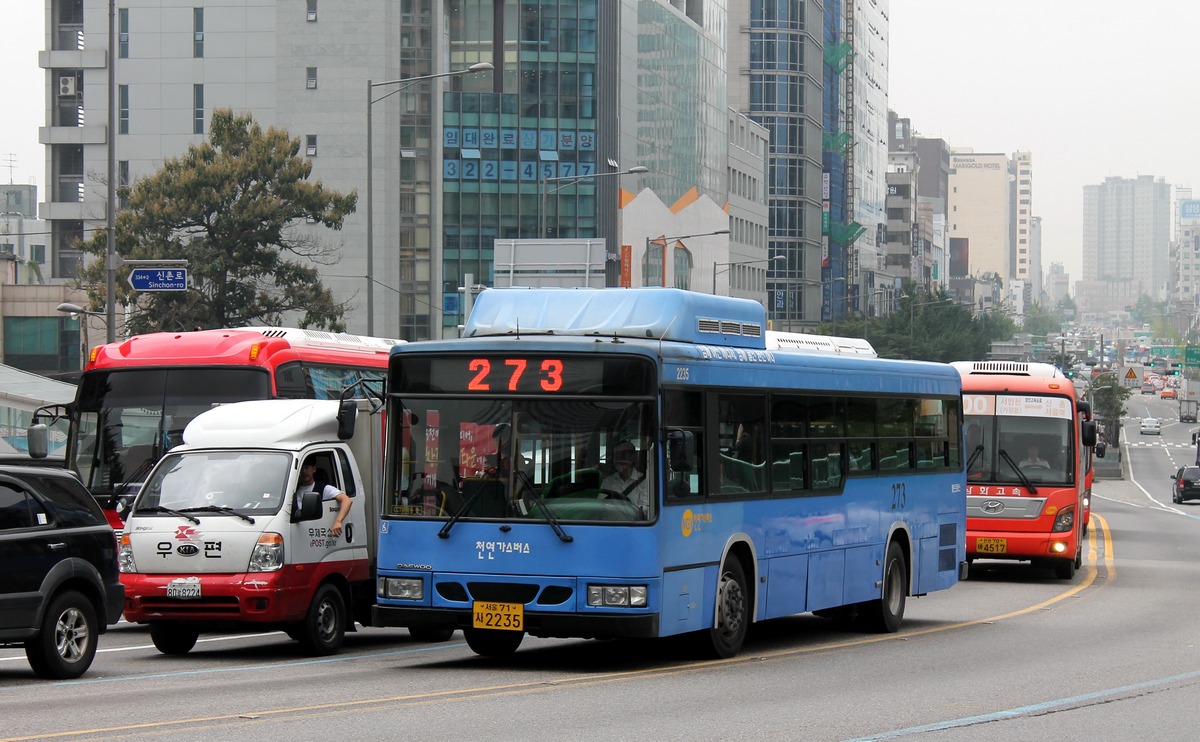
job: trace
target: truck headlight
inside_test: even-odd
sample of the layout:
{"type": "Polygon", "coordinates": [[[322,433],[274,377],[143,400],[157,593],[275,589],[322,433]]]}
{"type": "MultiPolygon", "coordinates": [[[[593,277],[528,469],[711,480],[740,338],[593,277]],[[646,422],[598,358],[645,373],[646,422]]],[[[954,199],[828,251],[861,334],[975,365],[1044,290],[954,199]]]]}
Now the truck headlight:
{"type": "Polygon", "coordinates": [[[122,534],[118,546],[118,567],[120,573],[137,573],[137,569],[129,534],[122,534]]]}
{"type": "Polygon", "coordinates": [[[423,600],[423,581],[419,578],[383,577],[378,578],[377,592],[379,597],[389,599],[419,601],[423,600]]]}
{"type": "Polygon", "coordinates": [[[248,568],[248,572],[269,572],[281,569],[284,559],[283,535],[276,533],[264,533],[259,538],[251,554],[248,568]]]}
{"type": "Polygon", "coordinates": [[[587,587],[587,605],[595,607],[645,607],[647,603],[647,587],[643,585],[589,585],[587,587]]]}

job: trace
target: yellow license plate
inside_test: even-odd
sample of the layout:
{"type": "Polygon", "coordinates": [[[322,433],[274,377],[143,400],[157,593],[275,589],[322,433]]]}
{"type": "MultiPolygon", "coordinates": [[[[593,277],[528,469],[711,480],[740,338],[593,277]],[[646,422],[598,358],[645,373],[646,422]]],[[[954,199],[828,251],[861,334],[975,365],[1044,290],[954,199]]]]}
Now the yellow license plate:
{"type": "Polygon", "coordinates": [[[977,538],[975,549],[976,553],[991,554],[1004,554],[1007,550],[1005,538],[977,538]]]}
{"type": "Polygon", "coordinates": [[[523,605],[518,603],[504,603],[481,601],[474,601],[473,606],[473,628],[524,631],[523,612],[523,605]]]}

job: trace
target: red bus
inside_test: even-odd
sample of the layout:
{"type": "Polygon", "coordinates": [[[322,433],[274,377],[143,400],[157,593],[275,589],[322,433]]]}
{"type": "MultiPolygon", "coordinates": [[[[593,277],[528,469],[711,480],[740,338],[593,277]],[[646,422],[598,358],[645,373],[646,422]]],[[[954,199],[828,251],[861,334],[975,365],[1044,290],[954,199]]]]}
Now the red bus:
{"type": "Polygon", "coordinates": [[[967,529],[966,548],[968,562],[977,559],[1023,560],[1051,567],[1059,579],[1071,579],[1081,564],[1090,456],[1097,437],[1088,403],[1077,399],[1074,384],[1051,364],[985,361],[952,363],[962,376],[967,482],[967,529]]]}
{"type": "Polygon", "coordinates": [[[70,424],[63,449],[67,466],[76,471],[119,529],[120,517],[142,480],[166,450],[180,442],[183,429],[195,416],[217,404],[273,398],[338,399],[345,388],[359,381],[377,382],[381,393],[391,347],[402,341],[292,328],[241,328],[233,329],[147,334],[92,348],[73,403],[43,409],[38,416],[64,416],[70,424]]]}

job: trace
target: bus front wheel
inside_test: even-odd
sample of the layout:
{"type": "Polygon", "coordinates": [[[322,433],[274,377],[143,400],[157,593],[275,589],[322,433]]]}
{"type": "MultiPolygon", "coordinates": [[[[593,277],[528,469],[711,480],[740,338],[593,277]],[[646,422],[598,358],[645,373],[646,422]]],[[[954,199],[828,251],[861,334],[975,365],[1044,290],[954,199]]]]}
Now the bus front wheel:
{"type": "Polygon", "coordinates": [[[701,632],[704,654],[723,659],[735,656],[740,650],[747,634],[750,620],[749,592],[747,587],[744,569],[738,557],[730,556],[726,560],[722,568],[717,588],[717,600],[713,628],[701,632]]]}
{"type": "Polygon", "coordinates": [[[1073,578],[1075,574],[1077,565],[1074,558],[1068,558],[1066,559],[1057,559],[1054,563],[1054,571],[1057,578],[1063,580],[1069,580],[1073,578]]]}
{"type": "Polygon", "coordinates": [[[514,653],[522,642],[524,635],[523,631],[465,628],[463,632],[467,644],[476,654],[487,657],[499,657],[508,656],[514,653]]]}
{"type": "Polygon", "coordinates": [[[883,576],[882,593],[880,599],[865,602],[859,605],[858,618],[863,629],[878,633],[893,633],[899,630],[904,614],[908,580],[908,570],[903,551],[899,544],[894,541],[889,544],[886,554],[883,576]]]}

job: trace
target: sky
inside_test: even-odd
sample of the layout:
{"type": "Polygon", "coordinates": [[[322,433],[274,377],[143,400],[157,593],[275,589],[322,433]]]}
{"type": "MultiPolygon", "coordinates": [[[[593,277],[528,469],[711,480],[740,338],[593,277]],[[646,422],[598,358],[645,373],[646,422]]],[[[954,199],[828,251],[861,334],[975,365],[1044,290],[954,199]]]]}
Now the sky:
{"type": "Polygon", "coordinates": [[[1033,177],[1032,214],[1043,218],[1043,273],[1052,262],[1062,262],[1073,281],[1082,279],[1082,186],[1102,183],[1106,177],[1156,176],[1173,185],[1200,188],[1200,147],[1190,139],[1200,131],[1200,99],[1191,88],[1191,74],[1196,68],[1196,39],[1200,32],[1200,4],[1192,0],[1146,0],[1134,4],[1112,0],[890,0],[889,105],[924,137],[944,138],[951,147],[969,147],[978,152],[1031,152],[1033,177]]]}
{"type": "MultiPolygon", "coordinates": [[[[1196,65],[1195,39],[1200,35],[1200,3],[1193,0],[1145,0],[1135,4],[1114,0],[890,0],[889,106],[912,121],[917,133],[981,152],[1031,151],[1033,162],[1033,214],[1043,218],[1043,272],[1052,261],[1062,262],[1073,280],[1082,279],[1081,228],[1082,186],[1102,183],[1106,177],[1158,176],[1173,185],[1200,187],[1200,149],[1189,138],[1200,130],[1200,96],[1190,89],[1191,75],[1196,65]]],[[[0,118],[0,179],[39,185],[39,199],[44,199],[45,169],[43,148],[37,142],[37,128],[45,123],[44,73],[37,65],[38,51],[44,47],[44,3],[40,0],[0,0],[0,58],[4,111],[0,118]]]]}

